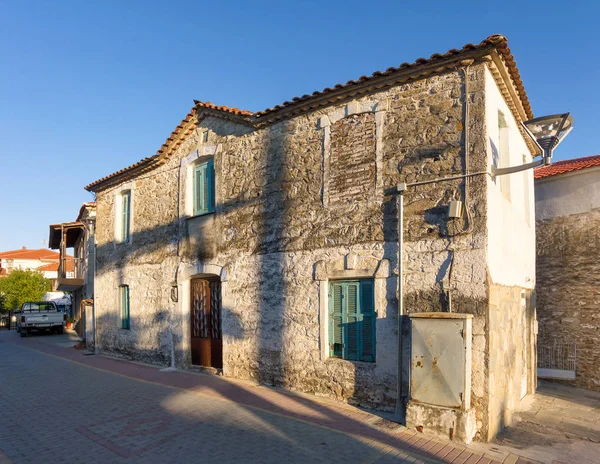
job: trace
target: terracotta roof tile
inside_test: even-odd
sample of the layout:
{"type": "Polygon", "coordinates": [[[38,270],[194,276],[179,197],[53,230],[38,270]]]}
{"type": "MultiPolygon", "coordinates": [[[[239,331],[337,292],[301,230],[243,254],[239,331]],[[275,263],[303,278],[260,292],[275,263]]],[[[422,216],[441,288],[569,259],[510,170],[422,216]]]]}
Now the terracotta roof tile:
{"type": "Polygon", "coordinates": [[[210,102],[203,102],[198,100],[194,100],[195,105],[199,109],[209,109],[216,110],[237,115],[241,115],[250,116],[254,114],[251,112],[246,110],[242,110],[238,108],[223,106],[224,105],[219,106],[215,105],[210,102]]]}
{"type": "Polygon", "coordinates": [[[20,249],[18,250],[13,250],[2,252],[0,252],[0,259],[26,259],[35,260],[54,259],[58,260],[60,256],[59,253],[52,250],[44,249],[20,249]]]}
{"type": "Polygon", "coordinates": [[[45,271],[50,271],[48,272],[56,271],[58,270],[59,264],[58,262],[53,262],[55,263],[50,263],[36,268],[36,270],[44,272],[45,271]]]}
{"type": "MultiPolygon", "coordinates": [[[[58,271],[59,266],[59,262],[52,262],[54,263],[49,263],[36,268],[36,270],[44,272],[49,272],[58,271]]],[[[74,259],[72,258],[68,258],[67,260],[66,271],[69,272],[73,272],[74,270],[74,259]]]]}
{"type": "Polygon", "coordinates": [[[192,109],[175,129],[160,148],[155,155],[147,157],[129,166],[97,180],[87,185],[85,189],[89,191],[92,191],[94,187],[110,179],[116,178],[120,175],[133,170],[139,171],[143,171],[152,167],[159,162],[162,154],[169,150],[173,140],[175,140],[181,133],[184,129],[185,125],[195,116],[195,109],[192,109]]]}
{"type": "Polygon", "coordinates": [[[548,166],[540,167],[534,170],[534,178],[539,179],[566,173],[594,167],[600,167],[600,155],[591,156],[560,161],[555,162],[548,166]]]}
{"type": "Polygon", "coordinates": [[[510,51],[506,37],[498,34],[488,37],[478,44],[467,43],[460,49],[451,49],[445,53],[434,53],[428,58],[420,58],[412,63],[405,62],[396,67],[390,67],[385,72],[377,71],[370,75],[363,75],[357,80],[353,80],[298,97],[258,112],[252,112],[232,107],[214,105],[213,103],[194,100],[195,106],[175,129],[155,155],[146,158],[128,167],[100,179],[86,186],[85,190],[94,191],[109,181],[114,183],[123,174],[128,173],[133,174],[147,171],[160,164],[181,142],[180,138],[184,137],[192,131],[185,129],[186,125],[192,118],[205,111],[221,112],[224,116],[246,123],[257,125],[277,119],[286,117],[286,110],[301,106],[298,111],[315,108],[336,101],[335,99],[322,99],[331,94],[341,98],[339,94],[348,89],[352,92],[356,86],[357,93],[368,89],[372,82],[376,89],[382,88],[389,84],[388,80],[393,74],[410,72],[411,68],[417,68],[411,72],[418,72],[418,68],[439,63],[441,67],[433,69],[425,68],[422,74],[412,74],[411,78],[423,77],[432,73],[439,72],[448,66],[455,66],[454,61],[463,57],[484,56],[487,51],[495,50],[502,56],[516,88],[525,112],[528,118],[533,117],[530,104],[522,83],[514,58],[510,51]],[[385,79],[385,82],[378,82],[378,79],[385,79]],[[313,99],[315,103],[307,105],[313,99]],[[474,56],[473,52],[479,53],[474,56]]]}
{"type": "MultiPolygon", "coordinates": [[[[510,74],[514,82],[522,102],[524,108],[529,118],[533,117],[530,104],[524,89],[521,78],[515,63],[514,58],[508,47],[508,40],[500,34],[496,34],[489,37],[476,45],[471,43],[465,45],[460,49],[452,49],[443,54],[439,53],[434,53],[428,58],[419,58],[413,63],[404,62],[397,67],[390,67],[385,72],[377,71],[369,76],[361,76],[357,81],[351,80],[344,84],[338,84],[331,88],[326,88],[321,91],[317,91],[313,92],[312,97],[319,97],[338,90],[362,84],[382,76],[390,75],[399,71],[422,65],[430,64],[450,58],[473,50],[494,48],[498,50],[505,60],[510,74]]],[[[293,105],[303,100],[310,98],[307,94],[299,98],[297,97],[293,98],[291,102],[286,102],[281,105],[277,105],[254,114],[258,118],[293,105]]]]}

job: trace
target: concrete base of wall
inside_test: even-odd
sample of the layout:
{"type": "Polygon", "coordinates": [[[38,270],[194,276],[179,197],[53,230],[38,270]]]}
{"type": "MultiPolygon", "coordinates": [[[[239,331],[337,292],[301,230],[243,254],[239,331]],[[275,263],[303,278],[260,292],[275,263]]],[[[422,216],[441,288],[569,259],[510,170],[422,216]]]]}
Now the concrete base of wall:
{"type": "Polygon", "coordinates": [[[406,415],[406,427],[413,430],[421,426],[423,433],[441,438],[448,439],[458,442],[467,444],[472,441],[476,433],[476,422],[475,413],[473,409],[466,410],[454,409],[415,402],[411,400],[408,404],[406,415]]]}

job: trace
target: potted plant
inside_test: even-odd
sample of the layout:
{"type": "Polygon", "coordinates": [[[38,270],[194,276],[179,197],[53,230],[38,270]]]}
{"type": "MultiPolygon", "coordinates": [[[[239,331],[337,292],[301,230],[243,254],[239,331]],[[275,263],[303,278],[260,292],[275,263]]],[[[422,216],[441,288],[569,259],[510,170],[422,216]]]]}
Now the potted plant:
{"type": "Polygon", "coordinates": [[[66,327],[67,329],[71,329],[73,326],[73,319],[74,318],[70,317],[66,319],[66,327]]]}

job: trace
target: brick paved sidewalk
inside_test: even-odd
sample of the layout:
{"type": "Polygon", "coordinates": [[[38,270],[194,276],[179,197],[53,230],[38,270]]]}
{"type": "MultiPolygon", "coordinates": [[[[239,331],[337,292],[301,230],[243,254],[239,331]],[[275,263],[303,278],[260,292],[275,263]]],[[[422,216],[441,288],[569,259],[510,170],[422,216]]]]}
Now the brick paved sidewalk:
{"type": "MultiPolygon", "coordinates": [[[[207,398],[216,398],[280,416],[345,434],[383,450],[371,462],[396,462],[411,456],[419,456],[422,461],[464,464],[485,464],[499,461],[492,456],[483,456],[466,447],[447,442],[443,442],[409,430],[397,424],[391,423],[369,413],[344,404],[260,386],[247,382],[182,371],[165,371],[160,368],[87,353],[32,338],[25,339],[3,336],[2,341],[41,352],[93,368],[137,380],[186,391],[207,398]]],[[[532,462],[511,454],[503,460],[508,464],[532,462]]]]}

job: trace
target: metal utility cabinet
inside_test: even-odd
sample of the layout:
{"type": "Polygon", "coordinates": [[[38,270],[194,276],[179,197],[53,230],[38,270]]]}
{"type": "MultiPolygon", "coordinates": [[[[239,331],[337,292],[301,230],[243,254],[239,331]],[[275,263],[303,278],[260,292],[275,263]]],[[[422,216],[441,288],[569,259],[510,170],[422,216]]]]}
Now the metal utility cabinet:
{"type": "Polygon", "coordinates": [[[447,438],[455,438],[464,442],[470,442],[475,432],[475,421],[474,414],[470,407],[472,351],[472,315],[455,313],[414,313],[410,315],[411,325],[411,398],[407,410],[407,423],[437,432],[447,438]]]}

